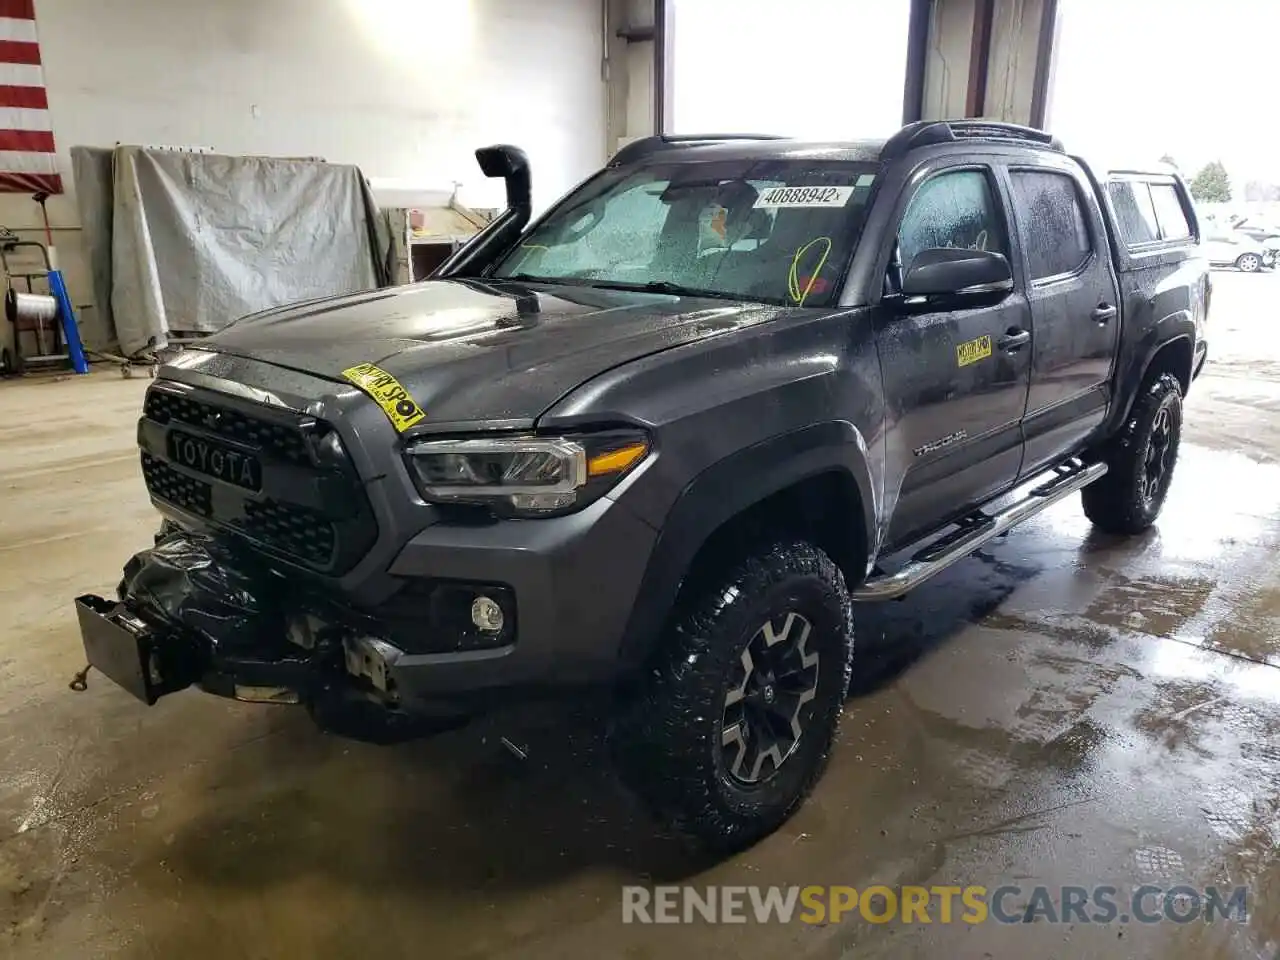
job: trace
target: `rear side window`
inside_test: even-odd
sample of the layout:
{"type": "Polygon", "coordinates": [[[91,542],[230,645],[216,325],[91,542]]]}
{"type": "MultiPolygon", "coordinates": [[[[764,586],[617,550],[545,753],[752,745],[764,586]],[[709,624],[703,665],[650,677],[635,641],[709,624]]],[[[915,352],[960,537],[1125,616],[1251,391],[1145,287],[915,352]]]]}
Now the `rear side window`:
{"type": "Polygon", "coordinates": [[[1073,273],[1079,269],[1090,255],[1092,247],[1077,184],[1072,176],[1052,171],[1036,171],[1016,170],[1011,173],[1015,201],[1025,225],[1024,236],[1031,281],[1073,273]]]}
{"type": "Polygon", "coordinates": [[[1185,239],[1190,237],[1192,232],[1186,213],[1178,197],[1175,185],[1171,183],[1151,183],[1150,190],[1160,227],[1161,237],[1167,240],[1185,239]]]}
{"type": "Polygon", "coordinates": [[[1121,237],[1128,247],[1159,241],[1160,237],[1160,228],[1149,187],[1144,181],[1118,180],[1109,182],[1107,187],[1121,237]]]}

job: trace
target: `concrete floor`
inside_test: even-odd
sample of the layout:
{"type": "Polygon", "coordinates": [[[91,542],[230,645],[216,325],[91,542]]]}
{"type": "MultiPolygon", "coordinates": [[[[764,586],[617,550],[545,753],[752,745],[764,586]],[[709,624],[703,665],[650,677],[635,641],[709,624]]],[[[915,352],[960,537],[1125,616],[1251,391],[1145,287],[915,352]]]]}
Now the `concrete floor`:
{"type": "Polygon", "coordinates": [[[17,958],[531,957],[1041,957],[1268,958],[1280,949],[1280,641],[1280,329],[1273,318],[1280,276],[1219,275],[1215,307],[1215,364],[1192,392],[1183,459],[1159,529],[1129,542],[1091,533],[1074,499],[953,569],[902,603],[860,609],[861,647],[840,742],[816,795],[782,831],[745,854],[718,864],[695,862],[644,818],[610,776],[593,722],[527,711],[433,739],[388,749],[323,737],[292,709],[237,705],[187,691],[148,710],[99,677],[80,695],[66,687],[82,660],[70,599],[81,590],[109,591],[126,556],[147,545],[156,520],[143,494],[131,434],[145,382],[105,373],[81,380],[0,385],[0,857],[0,955],[17,958]],[[696,884],[974,884],[1249,885],[1248,923],[1125,925],[920,925],[622,926],[620,885],[680,881],[696,884]],[[522,764],[497,743],[503,734],[529,749],[522,764]]]}

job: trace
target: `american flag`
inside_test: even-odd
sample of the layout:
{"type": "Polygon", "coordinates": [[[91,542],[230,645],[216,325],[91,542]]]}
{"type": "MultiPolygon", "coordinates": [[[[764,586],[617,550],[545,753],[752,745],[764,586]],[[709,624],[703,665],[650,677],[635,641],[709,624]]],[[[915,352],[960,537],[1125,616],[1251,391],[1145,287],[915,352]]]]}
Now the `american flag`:
{"type": "Polygon", "coordinates": [[[0,0],[0,192],[61,193],[63,188],[58,168],[35,20],[34,0],[0,0]]]}

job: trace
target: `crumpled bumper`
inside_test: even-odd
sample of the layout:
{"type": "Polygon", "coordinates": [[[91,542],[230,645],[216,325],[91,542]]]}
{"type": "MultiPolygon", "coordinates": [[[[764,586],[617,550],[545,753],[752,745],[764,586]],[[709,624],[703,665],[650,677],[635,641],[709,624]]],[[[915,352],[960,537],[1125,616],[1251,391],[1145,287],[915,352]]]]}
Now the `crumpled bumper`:
{"type": "Polygon", "coordinates": [[[197,684],[210,693],[254,702],[301,703],[322,684],[322,675],[312,657],[304,652],[283,651],[278,655],[254,656],[220,651],[173,625],[153,624],[142,618],[128,601],[114,601],[90,594],[76,598],[75,605],[88,664],[146,704],[153,704],[163,696],[197,684]]]}
{"type": "Polygon", "coordinates": [[[155,547],[135,555],[126,566],[115,600],[87,594],[74,601],[88,663],[141,701],[151,705],[161,697],[193,685],[216,695],[254,702],[299,703],[356,699],[394,711],[398,699],[388,674],[386,653],[375,638],[362,635],[358,622],[264,565],[260,559],[214,537],[173,529],[159,535],[155,547]]]}

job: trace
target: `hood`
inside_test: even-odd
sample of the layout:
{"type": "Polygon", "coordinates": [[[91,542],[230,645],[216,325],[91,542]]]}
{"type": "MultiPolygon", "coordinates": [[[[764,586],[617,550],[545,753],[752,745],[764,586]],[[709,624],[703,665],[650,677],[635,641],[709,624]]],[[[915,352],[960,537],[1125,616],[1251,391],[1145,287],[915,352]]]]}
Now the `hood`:
{"type": "Polygon", "coordinates": [[[362,363],[372,363],[394,375],[433,421],[532,420],[572,389],[602,372],[647,355],[772,318],[783,308],[753,303],[546,284],[450,279],[293,305],[248,316],[198,344],[203,349],[250,358],[344,383],[341,371],[362,363]]]}

